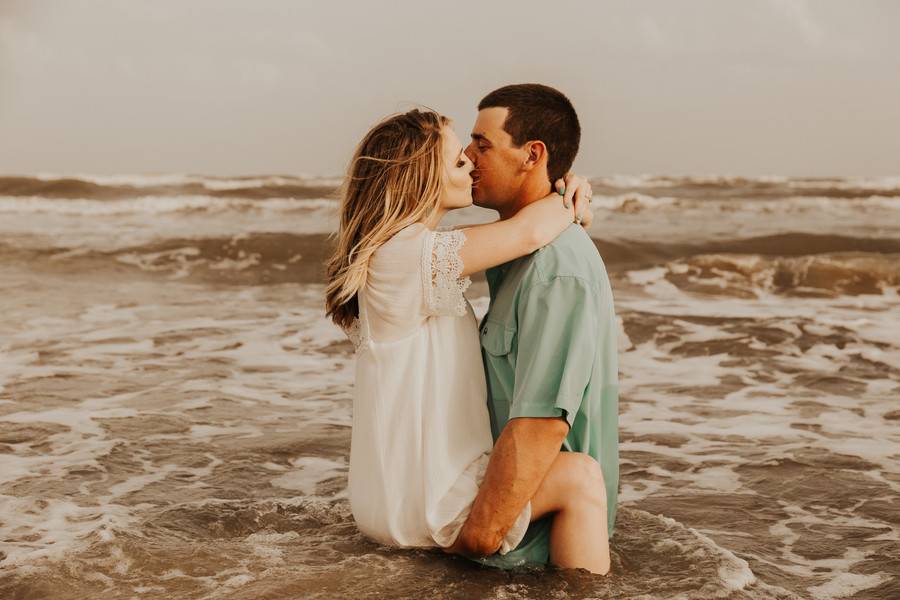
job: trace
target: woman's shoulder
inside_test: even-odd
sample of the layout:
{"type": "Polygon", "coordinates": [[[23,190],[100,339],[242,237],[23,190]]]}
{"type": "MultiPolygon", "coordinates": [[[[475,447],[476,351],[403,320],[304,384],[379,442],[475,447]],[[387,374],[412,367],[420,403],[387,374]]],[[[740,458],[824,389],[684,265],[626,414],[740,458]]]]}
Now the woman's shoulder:
{"type": "Polygon", "coordinates": [[[421,222],[417,222],[407,226],[402,229],[391,238],[389,242],[395,241],[399,242],[419,239],[430,230],[421,222]]]}
{"type": "Polygon", "coordinates": [[[369,264],[369,275],[378,279],[386,278],[391,279],[401,276],[405,278],[420,268],[421,258],[425,240],[425,234],[430,231],[421,223],[414,223],[404,228],[395,234],[380,246],[375,252],[369,264]]]}
{"type": "Polygon", "coordinates": [[[376,252],[376,256],[395,255],[399,253],[403,253],[412,252],[414,248],[418,247],[422,244],[425,234],[429,232],[428,228],[422,223],[414,223],[405,227],[395,234],[384,243],[379,248],[376,252]]]}

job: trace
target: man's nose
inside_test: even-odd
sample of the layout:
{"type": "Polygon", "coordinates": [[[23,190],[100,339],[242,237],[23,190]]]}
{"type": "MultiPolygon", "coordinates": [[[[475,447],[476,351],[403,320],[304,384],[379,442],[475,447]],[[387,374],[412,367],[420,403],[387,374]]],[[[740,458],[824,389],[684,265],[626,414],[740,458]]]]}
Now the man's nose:
{"type": "Polygon", "coordinates": [[[472,162],[477,168],[477,154],[474,145],[474,141],[466,147],[465,152],[466,155],[472,162]]]}

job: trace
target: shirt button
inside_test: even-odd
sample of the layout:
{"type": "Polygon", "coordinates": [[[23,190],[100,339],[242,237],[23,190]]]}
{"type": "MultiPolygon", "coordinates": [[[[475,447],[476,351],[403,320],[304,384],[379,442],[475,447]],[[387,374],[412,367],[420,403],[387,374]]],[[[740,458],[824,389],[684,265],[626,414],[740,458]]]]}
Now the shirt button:
{"type": "Polygon", "coordinates": [[[487,326],[485,326],[482,331],[483,335],[486,335],[488,331],[488,330],[487,326]]]}

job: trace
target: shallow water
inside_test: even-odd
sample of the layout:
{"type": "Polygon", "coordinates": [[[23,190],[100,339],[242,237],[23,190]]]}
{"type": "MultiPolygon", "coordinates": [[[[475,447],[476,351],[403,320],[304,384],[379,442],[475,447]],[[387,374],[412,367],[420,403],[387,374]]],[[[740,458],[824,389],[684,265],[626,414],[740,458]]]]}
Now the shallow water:
{"type": "MultiPolygon", "coordinates": [[[[432,551],[396,551],[368,542],[355,530],[346,497],[353,356],[350,344],[322,316],[320,270],[334,213],[323,182],[280,178],[232,180],[176,177],[67,180],[23,178],[0,184],[0,524],[0,598],[282,598],[286,597],[689,598],[900,598],[900,401],[900,205],[892,181],[597,179],[597,218],[591,232],[610,270],[621,327],[621,506],[613,543],[613,575],[605,579],[567,571],[505,572],[487,569],[432,551]]],[[[483,282],[471,288],[475,310],[486,310],[483,282]]],[[[483,219],[485,214],[468,210],[450,220],[483,219]]]]}

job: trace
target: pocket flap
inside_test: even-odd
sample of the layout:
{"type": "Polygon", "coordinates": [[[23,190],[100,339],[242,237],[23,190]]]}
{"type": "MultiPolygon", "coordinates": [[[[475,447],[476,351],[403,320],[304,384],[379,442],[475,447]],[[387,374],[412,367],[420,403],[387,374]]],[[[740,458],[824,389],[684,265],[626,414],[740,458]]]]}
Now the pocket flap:
{"type": "Polygon", "coordinates": [[[489,320],[482,324],[480,334],[482,346],[486,352],[492,355],[499,356],[506,355],[511,351],[516,331],[505,327],[503,323],[489,320]]]}

